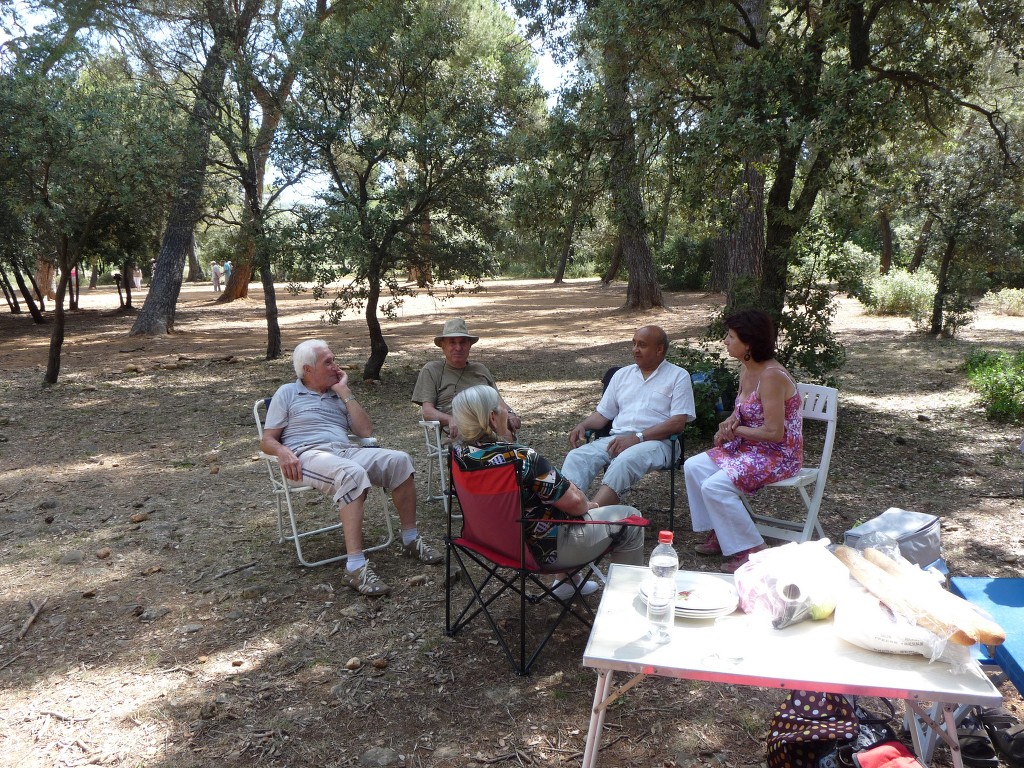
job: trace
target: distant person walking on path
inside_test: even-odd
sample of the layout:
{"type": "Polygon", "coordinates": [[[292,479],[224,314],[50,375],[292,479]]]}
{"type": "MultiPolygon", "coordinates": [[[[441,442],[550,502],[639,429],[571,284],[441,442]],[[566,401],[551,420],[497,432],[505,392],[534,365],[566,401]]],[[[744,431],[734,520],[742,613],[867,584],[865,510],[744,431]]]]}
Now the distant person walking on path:
{"type": "Polygon", "coordinates": [[[142,286],[142,282],[143,274],[141,268],[137,265],[133,268],[132,276],[132,280],[133,288],[137,290],[141,290],[142,286]]]}
{"type": "Polygon", "coordinates": [[[211,273],[213,289],[216,293],[221,291],[221,278],[224,273],[224,269],[219,265],[217,261],[211,261],[211,273]]]}
{"type": "Polygon", "coordinates": [[[230,260],[226,260],[223,265],[224,282],[226,286],[230,280],[233,269],[233,267],[230,260]]]}

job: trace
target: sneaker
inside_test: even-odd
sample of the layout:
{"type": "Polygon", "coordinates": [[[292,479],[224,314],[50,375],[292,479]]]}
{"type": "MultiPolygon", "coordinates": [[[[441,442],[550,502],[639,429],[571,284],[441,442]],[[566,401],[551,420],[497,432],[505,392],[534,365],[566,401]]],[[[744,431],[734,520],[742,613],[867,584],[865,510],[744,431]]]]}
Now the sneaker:
{"type": "Polygon", "coordinates": [[[439,564],[444,558],[443,554],[431,548],[420,535],[417,538],[408,544],[402,546],[402,551],[404,556],[416,558],[423,563],[430,565],[439,564]]]}
{"type": "Polygon", "coordinates": [[[345,584],[363,595],[373,597],[387,595],[390,591],[390,587],[375,574],[369,562],[362,567],[354,571],[345,570],[343,580],[345,584]]]}
{"type": "MultiPolygon", "coordinates": [[[[566,581],[560,580],[555,580],[552,585],[552,593],[559,599],[564,601],[571,599],[575,592],[574,585],[566,581]]],[[[588,580],[581,588],[579,594],[586,596],[590,595],[597,591],[598,587],[597,583],[592,580],[588,580]]],[[[576,583],[579,583],[577,579],[576,583]]]]}
{"type": "Polygon", "coordinates": [[[763,543],[752,548],[738,552],[733,555],[721,565],[721,571],[725,573],[733,573],[749,560],[749,556],[753,553],[767,549],[767,545],[763,543]]]}
{"type": "Polygon", "coordinates": [[[709,556],[719,556],[723,554],[716,533],[713,528],[708,534],[704,542],[695,546],[694,550],[697,554],[709,556]]]}

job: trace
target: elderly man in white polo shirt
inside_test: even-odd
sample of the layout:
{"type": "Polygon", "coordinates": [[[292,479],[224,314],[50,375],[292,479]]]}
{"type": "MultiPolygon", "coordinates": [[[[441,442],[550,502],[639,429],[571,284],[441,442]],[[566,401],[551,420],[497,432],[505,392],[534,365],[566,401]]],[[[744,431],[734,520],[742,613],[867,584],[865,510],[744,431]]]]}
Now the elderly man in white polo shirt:
{"type": "Polygon", "coordinates": [[[347,551],[345,583],[361,594],[372,596],[386,595],[390,588],[374,572],[363,551],[362,526],[367,491],[373,485],[389,489],[401,522],[403,554],[431,565],[442,562],[442,555],[428,546],[418,532],[416,518],[416,490],[411,459],[405,452],[353,444],[348,437],[350,432],[360,437],[371,437],[373,423],[349,387],[347,373],[339,368],[328,345],[323,340],[310,340],[298,344],[293,352],[293,364],[298,380],[281,386],[274,395],[268,410],[261,449],[276,456],[288,481],[308,483],[333,496],[338,505],[347,551]]]}
{"type": "Polygon", "coordinates": [[[671,460],[670,436],[682,431],[687,422],[696,418],[691,380],[686,370],[666,361],[668,339],[664,329],[653,325],[639,328],[633,336],[632,347],[635,364],[619,369],[611,379],[596,409],[569,433],[570,450],[563,463],[562,474],[585,492],[600,471],[605,469],[601,485],[591,500],[602,506],[618,504],[625,493],[648,472],[665,467],[671,460]],[[585,432],[610,427],[610,436],[587,443],[585,432]]]}

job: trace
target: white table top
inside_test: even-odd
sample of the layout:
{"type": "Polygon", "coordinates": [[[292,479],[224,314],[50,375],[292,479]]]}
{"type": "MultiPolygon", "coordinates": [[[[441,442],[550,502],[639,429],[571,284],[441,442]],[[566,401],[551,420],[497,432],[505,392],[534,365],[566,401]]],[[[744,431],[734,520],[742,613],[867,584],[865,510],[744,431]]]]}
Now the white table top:
{"type": "MultiPolygon", "coordinates": [[[[955,674],[946,662],[931,663],[920,655],[889,655],[861,649],[838,638],[832,630],[832,620],[805,621],[780,630],[773,629],[769,618],[737,612],[717,620],[693,620],[676,618],[670,644],[654,646],[646,640],[646,606],[637,593],[648,568],[612,565],[583,659],[585,667],[762,687],[817,691],[938,702],[998,705],[1003,697],[973,661],[977,673],[955,674]]],[[[731,582],[732,576],[715,574],[731,582]]]]}

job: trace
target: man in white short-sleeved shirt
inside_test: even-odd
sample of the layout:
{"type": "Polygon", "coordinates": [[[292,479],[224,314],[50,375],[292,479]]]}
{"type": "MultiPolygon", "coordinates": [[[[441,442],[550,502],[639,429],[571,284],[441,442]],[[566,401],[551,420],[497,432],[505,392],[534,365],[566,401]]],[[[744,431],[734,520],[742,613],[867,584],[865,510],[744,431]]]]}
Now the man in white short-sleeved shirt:
{"type": "Polygon", "coordinates": [[[418,534],[416,518],[416,493],[413,464],[408,454],[401,451],[361,446],[350,441],[349,432],[363,439],[372,436],[372,421],[349,387],[347,373],[339,368],[326,342],[318,339],[298,344],[293,353],[293,363],[298,380],[279,387],[268,408],[261,449],[277,457],[285,477],[293,483],[308,483],[331,495],[338,504],[347,551],[345,583],[361,594],[375,596],[386,594],[390,589],[373,571],[363,552],[362,527],[366,495],[371,485],[389,489],[401,522],[403,554],[432,565],[442,562],[442,555],[430,548],[418,534]]]}
{"type": "Polygon", "coordinates": [[[605,470],[601,485],[591,500],[602,506],[617,504],[632,485],[650,471],[666,467],[671,460],[670,436],[682,431],[687,422],[696,418],[691,380],[687,371],[665,360],[669,341],[664,330],[657,326],[644,326],[636,331],[631,342],[635,364],[620,369],[613,375],[596,409],[569,433],[571,449],[563,462],[562,474],[585,492],[599,472],[605,470]],[[587,430],[599,430],[611,425],[611,435],[586,443],[587,430]]]}

